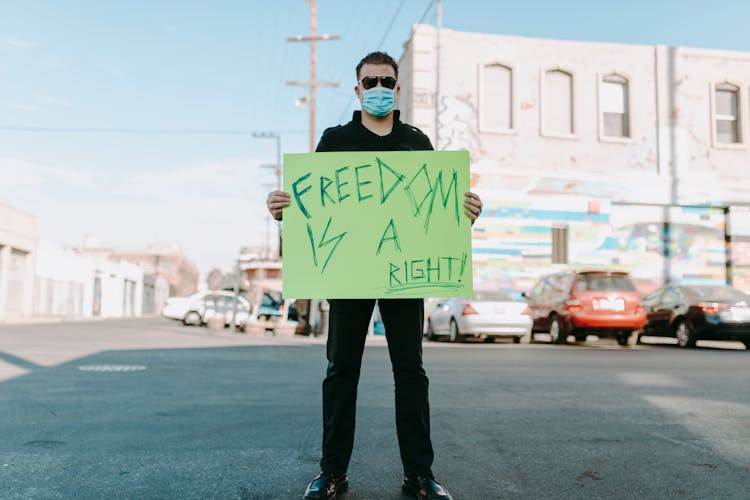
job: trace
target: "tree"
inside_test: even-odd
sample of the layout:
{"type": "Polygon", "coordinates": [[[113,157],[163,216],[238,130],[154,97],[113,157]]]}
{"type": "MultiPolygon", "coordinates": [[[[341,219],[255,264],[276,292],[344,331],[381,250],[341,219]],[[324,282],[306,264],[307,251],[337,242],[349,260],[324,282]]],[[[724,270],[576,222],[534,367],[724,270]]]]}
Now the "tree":
{"type": "Polygon", "coordinates": [[[217,268],[213,268],[208,274],[206,278],[206,284],[210,290],[217,290],[221,289],[225,280],[224,276],[221,270],[217,268]]]}

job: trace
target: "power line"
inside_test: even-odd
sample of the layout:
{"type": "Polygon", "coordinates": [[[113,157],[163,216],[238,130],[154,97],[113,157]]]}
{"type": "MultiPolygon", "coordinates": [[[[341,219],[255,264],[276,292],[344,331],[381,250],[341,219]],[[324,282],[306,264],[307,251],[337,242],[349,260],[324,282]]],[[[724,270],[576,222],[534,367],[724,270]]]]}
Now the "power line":
{"type": "Polygon", "coordinates": [[[385,32],[378,45],[378,50],[382,49],[382,47],[390,32],[400,12],[404,6],[407,0],[402,0],[395,12],[385,32]]]}
{"type": "MultiPolygon", "coordinates": [[[[383,36],[380,41],[377,47],[378,50],[381,50],[391,30],[392,29],[399,14],[406,2],[406,0],[402,0],[395,12],[385,31],[383,36]]],[[[355,96],[351,95],[338,121],[342,122],[354,100],[355,96]]],[[[430,0],[430,4],[428,6],[428,12],[432,5],[435,0],[430,0]]],[[[426,14],[426,13],[422,15],[423,20],[426,14]]],[[[422,21],[420,19],[420,24],[422,21]]]]}
{"type": "MultiPolygon", "coordinates": [[[[349,43],[351,58],[355,63],[360,60],[363,54],[373,50],[373,46],[369,41],[377,36],[378,27],[385,24],[390,8],[390,4],[388,9],[383,9],[382,19],[368,23],[367,28],[370,30],[366,32],[360,32],[354,39],[364,41],[358,46],[349,43]]],[[[346,93],[348,100],[337,122],[342,123],[346,117],[349,110],[356,97],[351,90],[346,93]]],[[[353,71],[353,67],[346,67],[342,65],[339,71],[339,75],[348,74],[353,71]]],[[[397,16],[393,15],[389,24],[393,24],[394,20],[397,16]]],[[[375,50],[380,50],[382,47],[383,40],[375,50]]],[[[364,2],[358,2],[359,5],[368,5],[364,2]]],[[[401,10],[402,6],[399,6],[397,10],[401,10]]],[[[391,25],[386,32],[391,29],[391,25]]]]}
{"type": "Polygon", "coordinates": [[[429,3],[427,8],[421,17],[417,24],[421,24],[424,20],[432,8],[432,7],[435,3],[436,0],[430,0],[430,3],[429,3]]]}
{"type": "MultiPolygon", "coordinates": [[[[148,129],[126,128],[107,128],[101,127],[79,128],[47,127],[13,126],[15,125],[0,125],[0,131],[39,133],[59,133],[82,134],[107,134],[130,135],[247,135],[251,135],[261,133],[268,130],[235,129],[148,129]]],[[[308,129],[277,130],[275,133],[282,134],[288,134],[309,133],[308,129]]]]}
{"type": "Polygon", "coordinates": [[[292,42],[303,42],[310,43],[310,78],[308,82],[300,81],[286,81],[288,85],[304,86],[309,88],[308,99],[308,105],[310,116],[309,141],[309,148],[310,152],[315,151],[316,127],[316,87],[339,87],[338,82],[326,82],[317,80],[316,75],[316,42],[321,41],[340,40],[340,35],[325,34],[317,35],[317,17],[316,0],[309,0],[310,4],[310,34],[287,37],[287,41],[292,42]]]}

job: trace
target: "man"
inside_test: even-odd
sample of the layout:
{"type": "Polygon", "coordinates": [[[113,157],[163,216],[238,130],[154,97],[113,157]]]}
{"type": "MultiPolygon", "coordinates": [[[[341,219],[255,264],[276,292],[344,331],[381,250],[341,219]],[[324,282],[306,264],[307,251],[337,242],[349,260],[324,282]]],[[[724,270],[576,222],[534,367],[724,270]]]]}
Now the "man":
{"type": "MultiPolygon", "coordinates": [[[[404,471],[402,490],[405,494],[422,499],[451,500],[451,496],[432,474],[433,451],[430,437],[428,381],[422,366],[422,335],[424,308],[423,299],[378,299],[394,373],[397,434],[404,471]]],[[[307,487],[304,499],[330,499],[348,487],[347,471],[354,441],[356,397],[361,363],[368,326],[376,299],[331,299],[327,347],[328,369],[323,385],[323,444],[320,473],[307,487]]],[[[362,112],[356,112],[349,124],[326,129],[315,151],[364,151],[433,150],[430,140],[421,131],[399,120],[399,111],[394,109],[400,90],[398,83],[398,66],[394,59],[382,52],[373,52],[364,57],[356,67],[357,83],[354,90],[362,105],[362,112]]],[[[291,204],[289,193],[274,191],[268,195],[267,206],[275,220],[282,220],[282,210],[291,204]]],[[[482,204],[478,196],[470,192],[465,194],[464,209],[472,224],[481,212],[482,204]]]]}

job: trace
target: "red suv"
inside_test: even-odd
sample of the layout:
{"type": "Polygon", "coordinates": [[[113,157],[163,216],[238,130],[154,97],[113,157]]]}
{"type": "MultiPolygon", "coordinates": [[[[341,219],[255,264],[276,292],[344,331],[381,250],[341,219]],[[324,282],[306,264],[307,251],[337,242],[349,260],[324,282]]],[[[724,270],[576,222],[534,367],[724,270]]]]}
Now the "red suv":
{"type": "Polygon", "coordinates": [[[607,336],[616,338],[620,345],[628,345],[628,339],[634,331],[642,328],[646,320],[646,314],[641,299],[627,273],[623,272],[595,271],[568,271],[541,277],[527,297],[529,307],[533,321],[532,333],[548,332],[550,336],[550,343],[565,344],[569,335],[574,335],[577,341],[584,341],[589,333],[600,337],[607,336]]]}

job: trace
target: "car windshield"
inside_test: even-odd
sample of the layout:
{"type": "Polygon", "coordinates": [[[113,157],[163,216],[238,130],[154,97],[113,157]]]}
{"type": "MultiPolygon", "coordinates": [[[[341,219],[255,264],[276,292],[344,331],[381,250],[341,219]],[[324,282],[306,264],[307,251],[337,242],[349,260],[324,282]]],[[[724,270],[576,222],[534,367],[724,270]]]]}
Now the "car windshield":
{"type": "Polygon", "coordinates": [[[576,291],[635,291],[635,287],[627,275],[623,274],[592,274],[579,274],[576,281],[576,291]]]}
{"type": "Polygon", "coordinates": [[[261,306],[274,309],[278,309],[281,305],[281,301],[277,299],[268,293],[264,293],[263,298],[262,296],[261,306]]]}
{"type": "Polygon", "coordinates": [[[730,303],[745,302],[750,304],[750,296],[729,286],[695,286],[693,287],[686,287],[685,290],[692,299],[701,302],[719,302],[730,303]]]}

